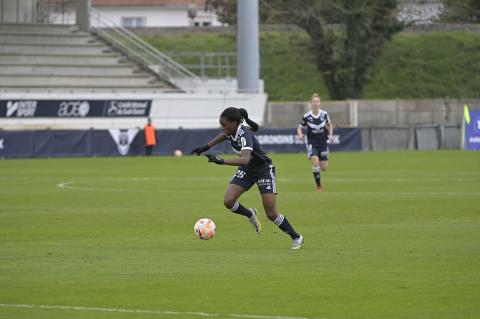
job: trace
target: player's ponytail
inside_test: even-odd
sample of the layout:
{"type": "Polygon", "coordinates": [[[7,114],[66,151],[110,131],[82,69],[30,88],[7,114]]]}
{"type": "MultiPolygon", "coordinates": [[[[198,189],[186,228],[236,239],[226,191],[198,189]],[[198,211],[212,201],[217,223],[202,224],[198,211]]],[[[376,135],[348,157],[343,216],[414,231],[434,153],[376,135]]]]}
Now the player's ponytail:
{"type": "Polygon", "coordinates": [[[235,122],[239,125],[244,121],[249,125],[252,131],[256,131],[259,129],[259,125],[248,117],[248,113],[244,108],[240,108],[230,107],[224,110],[220,116],[220,118],[225,118],[231,122],[235,122]]]}
{"type": "Polygon", "coordinates": [[[240,108],[239,111],[241,115],[246,122],[251,128],[252,131],[256,131],[259,129],[259,125],[248,117],[248,113],[244,108],[240,108]]]}

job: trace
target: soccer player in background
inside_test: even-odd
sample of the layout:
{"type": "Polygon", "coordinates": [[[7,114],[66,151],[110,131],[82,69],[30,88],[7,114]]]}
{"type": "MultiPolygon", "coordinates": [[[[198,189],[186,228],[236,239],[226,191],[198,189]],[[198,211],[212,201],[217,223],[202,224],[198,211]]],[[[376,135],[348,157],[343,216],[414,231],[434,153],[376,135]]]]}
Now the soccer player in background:
{"type": "Polygon", "coordinates": [[[199,155],[214,146],[224,141],[228,140],[233,150],[240,156],[232,159],[224,159],[216,155],[207,155],[208,161],[220,165],[224,165],[239,166],[235,174],[230,182],[224,195],[224,205],[234,213],[247,217],[252,225],[254,226],[257,233],[261,233],[261,225],[257,215],[257,210],[253,208],[248,209],[238,202],[240,196],[256,183],[260,192],[264,209],[267,216],[274,223],[284,232],[292,238],[292,249],[300,249],[304,242],[304,237],[300,234],[296,232],[285,216],[278,212],[276,206],[276,186],[275,169],[271,159],[265,153],[252,131],[258,131],[259,125],[250,119],[246,110],[242,108],[229,107],[224,110],[220,116],[220,124],[223,130],[220,134],[203,146],[197,147],[190,153],[199,155]],[[250,129],[241,124],[245,121],[250,127],[250,129]]]}
{"type": "Polygon", "coordinates": [[[321,101],[320,96],[316,93],[314,93],[311,98],[311,110],[303,115],[298,127],[297,130],[298,137],[302,140],[304,140],[307,150],[308,157],[311,161],[313,174],[317,187],[318,192],[323,192],[320,171],[325,172],[328,168],[328,157],[329,151],[327,143],[328,140],[332,141],[333,131],[333,127],[328,113],[320,108],[321,101]],[[303,133],[306,129],[306,134],[303,133]]]}

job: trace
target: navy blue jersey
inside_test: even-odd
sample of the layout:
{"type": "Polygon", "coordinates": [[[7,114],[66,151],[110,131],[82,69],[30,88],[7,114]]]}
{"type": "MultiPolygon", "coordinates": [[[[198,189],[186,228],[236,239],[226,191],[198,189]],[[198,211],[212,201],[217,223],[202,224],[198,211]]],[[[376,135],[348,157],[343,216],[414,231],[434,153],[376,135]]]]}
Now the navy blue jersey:
{"type": "Polygon", "coordinates": [[[231,136],[226,136],[226,137],[235,153],[241,155],[241,150],[246,149],[251,150],[252,158],[246,168],[249,170],[263,170],[268,165],[272,163],[272,160],[266,155],[256,137],[249,128],[248,129],[241,125],[239,125],[236,134],[231,136]]]}
{"type": "Polygon", "coordinates": [[[302,119],[299,124],[302,128],[307,130],[306,135],[306,144],[313,145],[319,147],[326,146],[328,137],[328,133],[325,126],[330,123],[330,119],[328,114],[325,110],[320,110],[319,114],[315,115],[310,111],[304,114],[302,119]]]}

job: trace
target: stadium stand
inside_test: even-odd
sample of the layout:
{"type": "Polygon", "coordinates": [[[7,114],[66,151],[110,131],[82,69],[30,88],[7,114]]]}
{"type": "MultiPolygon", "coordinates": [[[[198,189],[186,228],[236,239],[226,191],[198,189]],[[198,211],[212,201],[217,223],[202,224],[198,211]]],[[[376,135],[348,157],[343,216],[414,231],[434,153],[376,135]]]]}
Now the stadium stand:
{"type": "Polygon", "coordinates": [[[173,86],[162,80],[152,72],[129,59],[118,50],[108,44],[92,34],[78,30],[77,26],[67,25],[37,24],[0,24],[0,85],[2,92],[114,92],[118,90],[125,92],[144,92],[160,93],[174,90],[173,86]]]}

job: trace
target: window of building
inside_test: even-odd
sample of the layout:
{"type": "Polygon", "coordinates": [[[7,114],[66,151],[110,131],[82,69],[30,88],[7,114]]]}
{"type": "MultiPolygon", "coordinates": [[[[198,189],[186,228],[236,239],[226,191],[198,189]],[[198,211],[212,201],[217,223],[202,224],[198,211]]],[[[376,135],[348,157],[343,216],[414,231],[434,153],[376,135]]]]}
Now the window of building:
{"type": "Polygon", "coordinates": [[[146,25],[146,18],[144,17],[122,17],[121,19],[121,23],[122,27],[130,28],[141,27],[145,27],[146,25]]]}

